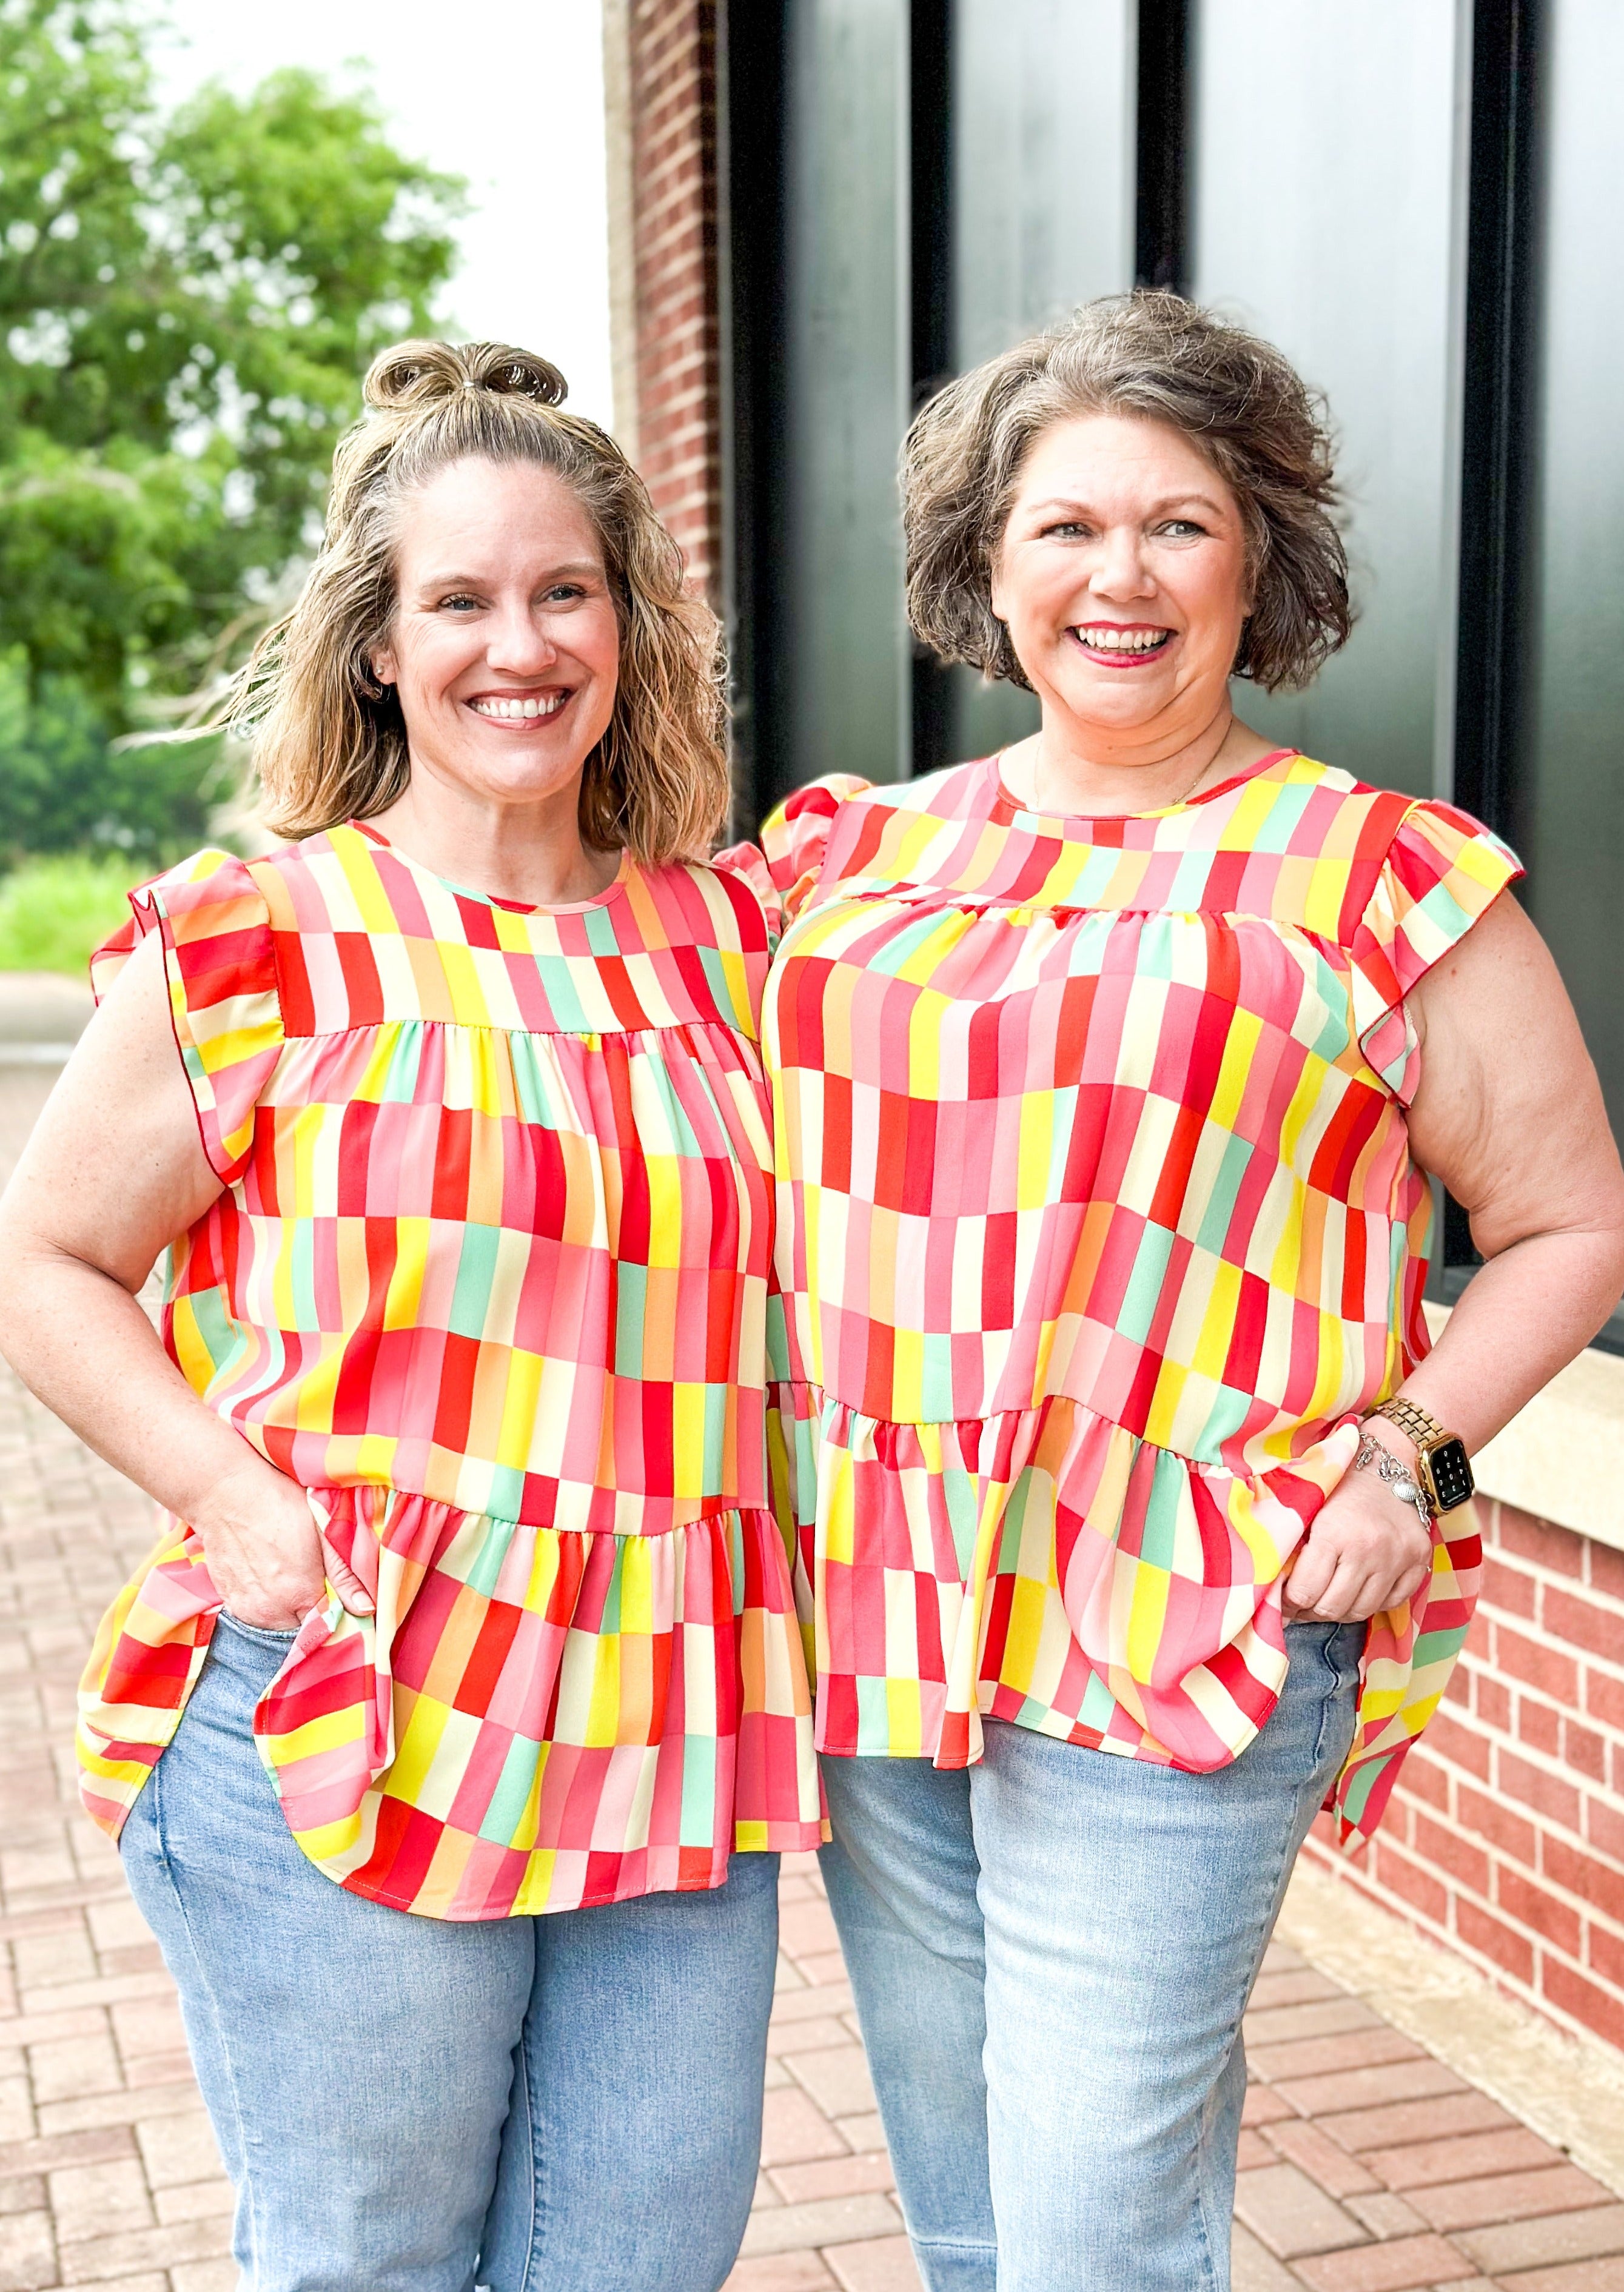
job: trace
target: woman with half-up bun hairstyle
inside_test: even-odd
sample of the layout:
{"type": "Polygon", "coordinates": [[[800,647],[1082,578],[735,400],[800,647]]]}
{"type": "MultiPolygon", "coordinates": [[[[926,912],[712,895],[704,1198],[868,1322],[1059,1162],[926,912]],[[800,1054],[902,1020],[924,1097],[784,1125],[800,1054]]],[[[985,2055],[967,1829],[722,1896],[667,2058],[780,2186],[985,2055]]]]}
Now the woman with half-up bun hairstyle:
{"type": "Polygon", "coordinates": [[[766,1349],[774,1164],[758,1021],[770,947],[766,910],[743,876],[708,860],[729,801],[718,625],[613,439],[568,410],[558,369],[510,345],[407,342],[378,358],[335,462],[324,539],[297,603],[249,664],[237,704],[282,848],[263,860],[207,850],[133,894],[133,918],[97,958],[101,1004],[0,1209],[7,1353],[39,1393],[163,1508],[160,1542],[105,1618],[81,1694],[81,1780],[179,1984],[195,2065],[238,2198],[236,2256],[254,2292],[716,2292],[737,2254],[754,2191],[775,1955],[777,1854],[820,1837],[808,1696],[787,1555],[766,1489],[766,1349]],[[134,1297],[163,1250],[171,1253],[161,1340],[134,1297]]]}
{"type": "Polygon", "coordinates": [[[1370,1836],[1464,1639],[1481,1570],[1468,1458],[1600,1328],[1624,1287],[1624,1183],[1595,1077],[1555,966],[1507,888],[1520,868],[1491,832],[1450,803],[1362,782],[1249,729],[1247,692],[1305,686],[1353,627],[1328,412],[1277,347],[1175,295],[1146,291],[1098,301],[952,381],[918,411],[901,457],[909,614],[936,657],[1032,692],[1038,727],[1004,752],[879,787],[837,771],[795,793],[765,826],[757,877],[787,911],[763,1023],[779,1128],[779,1268],[788,1358],[771,1443],[817,1660],[815,1716],[832,1836],[821,1860],[920,2277],[932,2292],[1225,2292],[1246,2065],[1240,2025],[1298,1848],[1322,1804],[1347,1847],[1370,1836]],[[1422,1312],[1434,1175],[1468,1209],[1484,1263],[1434,1350],[1422,1312]]]}

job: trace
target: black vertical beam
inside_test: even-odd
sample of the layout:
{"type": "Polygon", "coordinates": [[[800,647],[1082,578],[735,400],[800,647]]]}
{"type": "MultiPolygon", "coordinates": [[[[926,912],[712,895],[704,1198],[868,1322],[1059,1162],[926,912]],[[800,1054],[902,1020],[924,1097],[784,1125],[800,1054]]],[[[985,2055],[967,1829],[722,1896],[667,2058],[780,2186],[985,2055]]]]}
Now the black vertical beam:
{"type": "MultiPolygon", "coordinates": [[[[1455,800],[1502,833],[1515,837],[1517,823],[1516,768],[1523,695],[1532,489],[1536,374],[1539,73],[1542,0],[1474,0],[1466,233],[1459,569],[1453,770],[1455,800]]],[[[1465,1207],[1444,1194],[1440,1295],[1451,1298],[1479,1258],[1465,1207]]]]}
{"type": "MultiPolygon", "coordinates": [[[[910,327],[913,400],[916,410],[954,371],[951,160],[952,106],[951,0],[909,0],[909,182],[910,327]]],[[[949,761],[952,737],[952,674],[923,647],[915,645],[912,676],[912,771],[918,776],[949,761]]]]}
{"type": "Polygon", "coordinates": [[[1135,283],[1186,295],[1192,270],[1188,157],[1191,103],[1191,12],[1189,0],[1139,0],[1135,172],[1135,283]]]}
{"type": "Polygon", "coordinates": [[[1515,760],[1519,730],[1533,462],[1538,197],[1539,56],[1542,0],[1476,0],[1474,7],[1466,297],[1463,445],[1454,787],[1458,801],[1504,834],[1516,829],[1515,760]]]}
{"type": "Polygon", "coordinates": [[[788,704],[784,532],[785,166],[783,136],[787,109],[788,9],[794,0],[717,0],[719,270],[723,589],[731,672],[731,738],[737,821],[742,832],[753,835],[760,817],[786,789],[781,732],[788,704]]]}

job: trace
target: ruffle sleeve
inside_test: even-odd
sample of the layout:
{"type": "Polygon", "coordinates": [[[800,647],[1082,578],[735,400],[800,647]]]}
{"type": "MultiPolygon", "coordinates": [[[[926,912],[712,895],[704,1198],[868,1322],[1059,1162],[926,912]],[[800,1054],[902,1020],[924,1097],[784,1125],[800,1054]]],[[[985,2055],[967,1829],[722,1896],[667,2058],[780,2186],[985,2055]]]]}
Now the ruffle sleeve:
{"type": "Polygon", "coordinates": [[[1519,860],[1499,838],[1467,814],[1442,803],[1421,800],[1408,810],[1392,843],[1352,941],[1354,1027],[1364,1058],[1406,1106],[1418,1085],[1418,1037],[1404,1000],[1418,981],[1460,940],[1510,883],[1524,873],[1519,860]]]}
{"type": "Polygon", "coordinates": [[[871,784],[856,776],[837,773],[824,776],[795,791],[769,814],[762,827],[760,845],[743,842],[717,854],[713,863],[745,877],[765,908],[775,939],[794,919],[813,892],[828,855],[831,834],[844,803],[867,792],[871,784]]]}
{"type": "Polygon", "coordinates": [[[156,930],[162,937],[172,1020],[207,1160],[225,1184],[239,1177],[253,1147],[255,1110],[281,1055],[285,1040],[270,908],[250,864],[222,850],[207,849],[129,893],[133,916],[92,956],[92,981],[100,1000],[140,942],[156,930]]]}

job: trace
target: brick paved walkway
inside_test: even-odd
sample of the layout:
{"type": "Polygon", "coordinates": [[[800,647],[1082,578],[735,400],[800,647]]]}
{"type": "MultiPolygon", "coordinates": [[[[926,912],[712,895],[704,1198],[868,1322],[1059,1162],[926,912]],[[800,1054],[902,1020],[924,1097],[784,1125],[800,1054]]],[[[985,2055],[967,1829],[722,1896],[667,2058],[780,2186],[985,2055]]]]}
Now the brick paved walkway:
{"type": "MultiPolygon", "coordinates": [[[[149,1507],[4,1376],[0,1376],[0,2292],[70,2285],[114,2285],[122,2292],[230,2292],[229,2197],[188,2068],[173,1992],[106,1844],[76,1810],[68,1754],[73,1686],[95,1617],[150,1537],[149,1507]]],[[[1624,2202],[1289,1949],[1275,1946],[1247,2022],[1252,2067],[1236,2225],[1236,2292],[1424,2292],[1424,2288],[1492,2283],[1509,2292],[1624,2292],[1624,2202]]],[[[784,1965],[772,2034],[760,2196],[729,2292],[900,2292],[916,2286],[832,1925],[810,1856],[787,1866],[782,1884],[784,1965]]],[[[48,1087],[48,1073],[0,1071],[0,1175],[48,1087]]]]}

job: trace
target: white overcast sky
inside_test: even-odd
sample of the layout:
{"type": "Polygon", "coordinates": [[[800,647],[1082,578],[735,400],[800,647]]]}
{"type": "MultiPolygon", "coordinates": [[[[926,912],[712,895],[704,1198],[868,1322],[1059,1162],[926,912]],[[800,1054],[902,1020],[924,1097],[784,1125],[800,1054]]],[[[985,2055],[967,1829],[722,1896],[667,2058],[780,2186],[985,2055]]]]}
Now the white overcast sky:
{"type": "Polygon", "coordinates": [[[400,149],[468,179],[471,211],[460,227],[462,261],[443,295],[440,315],[457,338],[503,339],[549,356],[567,375],[571,408],[608,424],[612,420],[600,0],[481,0],[456,8],[438,0],[275,0],[253,7],[233,0],[163,0],[170,27],[158,50],[166,95],[175,97],[213,77],[244,93],[271,71],[291,64],[341,75],[356,60],[366,67],[400,149]]]}

